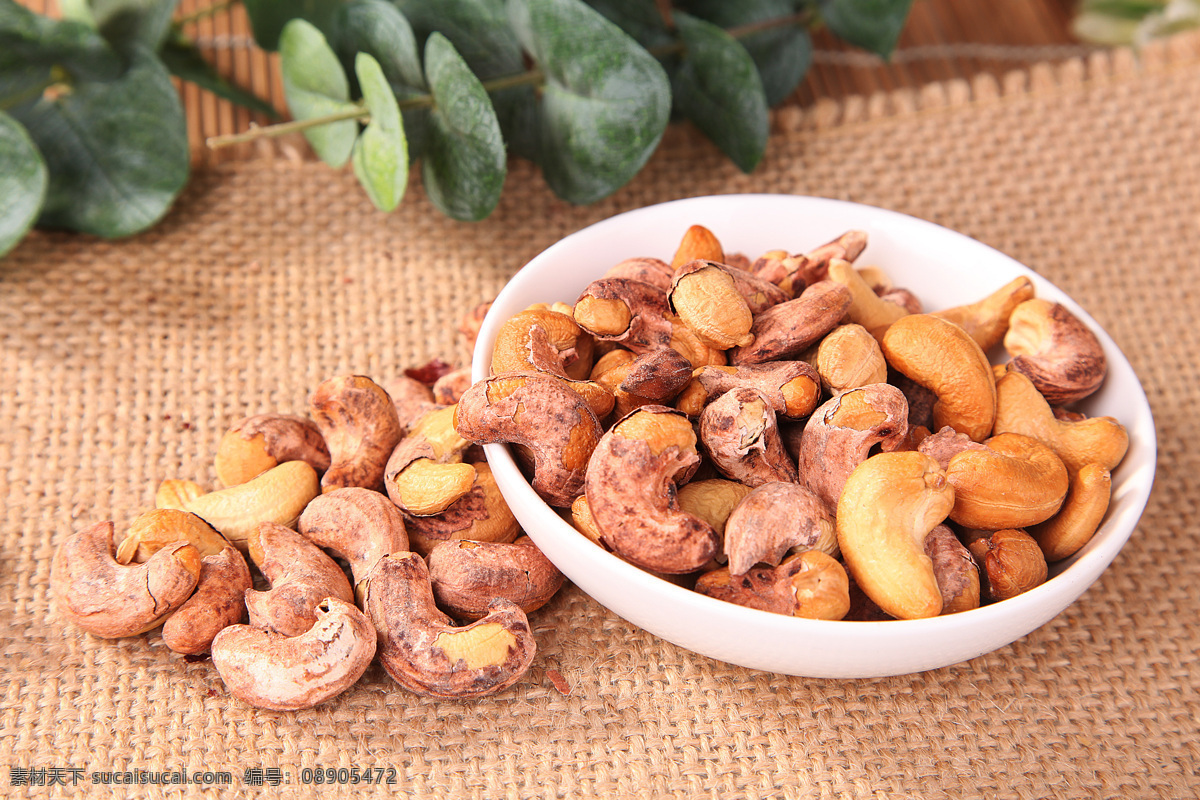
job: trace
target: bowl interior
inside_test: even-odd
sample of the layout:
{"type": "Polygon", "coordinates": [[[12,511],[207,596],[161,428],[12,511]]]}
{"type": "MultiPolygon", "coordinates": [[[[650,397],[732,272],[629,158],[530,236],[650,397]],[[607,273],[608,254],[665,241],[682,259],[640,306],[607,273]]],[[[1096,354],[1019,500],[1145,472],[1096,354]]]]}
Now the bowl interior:
{"type": "Polygon", "coordinates": [[[500,324],[533,302],[574,301],[585,286],[620,260],[641,255],[669,259],[689,224],[711,228],[728,252],[742,252],[753,258],[770,248],[802,253],[856,227],[868,233],[868,247],[855,263],[883,267],[896,285],[911,289],[930,311],[974,301],[1022,274],[1031,277],[1039,296],[1065,304],[1097,334],[1105,349],[1110,371],[1102,388],[1079,406],[1088,416],[1113,416],[1127,428],[1131,443],[1127,456],[1113,473],[1113,496],[1106,518],[1089,544],[1068,560],[1052,565],[1050,581],[1016,598],[963,613],[923,620],[872,622],[837,622],[797,619],[749,609],[709,598],[652,576],[593,545],[536,495],[503,444],[484,447],[500,488],[526,532],[574,583],[612,611],[668,641],[713,658],[754,669],[815,677],[872,677],[916,672],[960,662],[1005,645],[1039,627],[1077,599],[1116,556],[1133,531],[1147,502],[1155,470],[1155,432],[1149,405],[1137,377],[1116,344],[1081,307],[1052,284],[1009,257],[969,237],[900,213],[848,202],[789,195],[724,195],[675,201],[619,214],[562,239],[524,266],[496,298],[480,330],[472,365],[474,381],[489,375],[491,349],[500,324]]]}

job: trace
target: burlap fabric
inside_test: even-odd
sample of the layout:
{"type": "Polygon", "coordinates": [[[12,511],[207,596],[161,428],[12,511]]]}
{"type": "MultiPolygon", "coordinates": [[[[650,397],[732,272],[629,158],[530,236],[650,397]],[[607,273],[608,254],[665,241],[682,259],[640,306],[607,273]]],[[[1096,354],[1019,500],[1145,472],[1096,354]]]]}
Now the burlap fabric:
{"type": "Polygon", "coordinates": [[[278,157],[201,171],[169,217],[152,232],[115,244],[53,232],[33,234],[0,264],[2,566],[0,570],[0,795],[295,796],[306,767],[380,768],[397,783],[323,787],[334,795],[398,794],[416,797],[794,797],[1183,798],[1200,792],[1200,694],[1194,655],[1200,644],[1198,532],[1200,373],[1200,270],[1200,39],[1184,37],[1135,59],[1127,52],[1014,75],[778,112],[768,157],[755,175],[743,176],[693,133],[674,129],[642,175],[607,202],[579,209],[555,200],[528,165],[514,164],[500,209],[479,225],[452,223],[431,209],[418,185],[392,216],[375,213],[349,173],[278,157]],[[64,624],[52,609],[48,589],[52,550],[68,533],[99,519],[126,523],[149,504],[161,478],[186,477],[213,484],[213,450],[226,425],[252,411],[304,412],[307,394],[325,376],[354,372],[385,378],[437,355],[461,362],[468,355],[453,327],[464,309],[494,294],[525,261],[566,233],[622,210],[684,196],[745,191],[813,194],[891,207],[965,232],[1031,265],[1079,299],[1119,342],[1143,380],[1158,423],[1160,458],[1156,489],[1138,532],[1099,582],[1060,617],[1009,647],[958,665],[918,675],[876,680],[812,680],[752,672],[697,656],[639,631],[569,586],[532,619],[541,650],[528,676],[501,696],[473,702],[435,701],[406,694],[377,667],[334,702],[294,714],[260,712],[230,699],[210,663],[183,661],[150,636],[100,641],[64,624]],[[232,786],[108,788],[91,784],[93,771],[229,771],[232,786]]]}

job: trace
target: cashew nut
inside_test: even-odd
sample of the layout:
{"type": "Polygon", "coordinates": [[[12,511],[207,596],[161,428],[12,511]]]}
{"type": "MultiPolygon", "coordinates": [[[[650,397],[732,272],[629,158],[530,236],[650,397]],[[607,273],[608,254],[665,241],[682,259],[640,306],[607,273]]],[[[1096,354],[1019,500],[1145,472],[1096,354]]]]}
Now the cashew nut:
{"type": "Polygon", "coordinates": [[[821,385],[834,396],[867,385],[887,382],[887,363],[877,340],[863,326],[856,324],[840,325],[823,338],[818,346],[815,362],[816,370],[820,377],[821,385]]]}
{"type": "Polygon", "coordinates": [[[473,462],[474,481],[470,489],[460,498],[440,513],[426,516],[406,515],[405,522],[411,550],[426,556],[441,542],[456,540],[469,540],[489,542],[511,542],[520,534],[519,524],[500,491],[490,467],[486,462],[473,462]]]}
{"type": "Polygon", "coordinates": [[[845,312],[850,321],[863,327],[876,338],[880,340],[891,324],[910,313],[901,305],[884,299],[875,293],[849,261],[834,258],[828,266],[828,276],[829,280],[843,286],[848,292],[850,299],[845,312]]]}
{"type": "Polygon", "coordinates": [[[475,478],[475,472],[471,465],[462,462],[462,455],[469,444],[454,428],[455,405],[440,407],[426,414],[416,421],[406,436],[400,440],[388,459],[384,474],[384,486],[388,495],[397,506],[415,515],[438,514],[470,490],[475,478]]]}
{"type": "Polygon", "coordinates": [[[850,304],[850,295],[845,287],[831,281],[819,281],[806,289],[796,298],[773,306],[756,315],[750,331],[755,340],[746,347],[735,347],[728,351],[729,364],[740,365],[786,360],[796,357],[835,327],[845,314],[850,304]]]}
{"type": "Polygon", "coordinates": [[[971,553],[947,525],[937,525],[924,539],[924,552],[931,560],[934,573],[942,598],[942,614],[950,614],[977,608],[980,604],[980,579],[979,570],[971,553]]]}
{"type": "Polygon", "coordinates": [[[144,563],[130,566],[118,564],[113,556],[114,524],[110,521],[95,524],[70,536],[58,546],[52,563],[51,584],[59,611],[67,620],[93,635],[105,638],[118,638],[136,635],[155,628],[169,615],[183,604],[194,590],[201,570],[201,556],[195,547],[183,541],[161,548],[144,563]]]}
{"type": "Polygon", "coordinates": [[[636,353],[669,346],[673,327],[667,316],[669,312],[666,292],[651,284],[626,278],[606,278],[595,281],[585,288],[574,305],[574,320],[582,328],[598,339],[617,343],[636,353]]]}
{"type": "Polygon", "coordinates": [[[980,566],[981,593],[984,598],[993,602],[1014,597],[1045,582],[1048,576],[1048,567],[1040,547],[1026,532],[1015,528],[993,531],[970,530],[966,535],[968,548],[980,566]]]}
{"type": "Polygon", "coordinates": [[[1055,562],[1071,556],[1089,542],[1101,523],[1110,503],[1112,482],[1110,471],[1098,462],[1085,465],[1074,472],[1071,478],[1067,496],[1057,514],[1043,523],[1029,527],[1027,531],[1037,542],[1048,562],[1055,562]]]}
{"type": "Polygon", "coordinates": [[[689,381],[692,373],[691,362],[670,347],[651,351],[638,356],[626,350],[614,350],[604,356],[593,371],[596,383],[612,392],[615,399],[613,413],[616,418],[622,417],[639,406],[651,404],[663,404],[672,400],[689,381]]]}
{"type": "Polygon", "coordinates": [[[1002,341],[1009,328],[1010,318],[1014,310],[1025,301],[1034,298],[1035,289],[1029,278],[1023,276],[1014,279],[986,297],[974,303],[933,312],[934,315],[959,325],[977,342],[985,353],[1002,341]]]}
{"type": "Polygon", "coordinates": [[[646,257],[636,257],[623,260],[612,267],[604,274],[603,278],[620,278],[637,280],[651,284],[665,291],[670,289],[674,271],[670,265],[661,259],[646,257]]]}
{"type": "Polygon", "coordinates": [[[724,250],[718,238],[712,231],[701,225],[692,225],[685,232],[673,256],[670,266],[675,269],[691,261],[699,259],[723,263],[725,259],[724,250]]]}
{"type": "Polygon", "coordinates": [[[769,363],[737,366],[707,366],[695,370],[691,381],[677,397],[676,406],[690,416],[698,416],[709,402],[735,388],[746,387],[756,389],[777,415],[790,419],[800,419],[812,413],[821,397],[820,379],[816,371],[804,361],[777,361],[769,363]]]}
{"type": "Polygon", "coordinates": [[[719,478],[690,481],[677,489],[677,500],[681,509],[711,526],[717,534],[719,538],[723,537],[728,519],[733,510],[754,489],[740,482],[719,478]]]}
{"type": "Polygon", "coordinates": [[[262,523],[251,536],[248,542],[250,557],[272,585],[268,591],[247,590],[245,600],[251,626],[287,636],[296,636],[310,629],[317,619],[315,608],[325,598],[334,598],[350,603],[354,603],[354,594],[342,569],[317,546],[289,528],[273,523],[262,523]]]}
{"type": "Polygon", "coordinates": [[[498,330],[492,356],[491,368],[494,373],[539,371],[574,380],[584,380],[593,365],[593,339],[582,330],[572,317],[555,311],[527,309],[508,319],[498,330]]]}
{"type": "Polygon", "coordinates": [[[230,428],[221,439],[215,459],[216,476],[223,486],[233,486],[243,483],[285,461],[306,461],[320,474],[330,466],[330,455],[324,439],[316,424],[307,418],[293,415],[261,414],[243,419],[230,428]]]}
{"type": "Polygon", "coordinates": [[[961,327],[931,314],[904,315],[896,320],[882,337],[881,346],[887,360],[896,369],[918,384],[932,391],[938,398],[933,408],[933,428],[938,430],[947,425],[979,442],[991,433],[996,413],[996,387],[991,365],[977,343],[961,327]]]}
{"type": "Polygon", "coordinates": [[[582,398],[555,378],[537,373],[515,373],[484,379],[467,390],[456,407],[454,422],[458,433],[465,439],[479,443],[505,442],[520,445],[533,462],[533,489],[551,505],[566,507],[580,494],[588,461],[603,432],[599,421],[582,398]]]}
{"type": "Polygon", "coordinates": [[[730,574],[735,577],[743,574],[759,563],[777,565],[790,550],[819,550],[830,555],[837,555],[836,531],[830,508],[811,491],[795,483],[769,482],[754,488],[729,514],[725,527],[724,546],[730,574]]]}
{"type": "Polygon", "coordinates": [[[946,479],[955,489],[955,505],[949,516],[955,522],[968,528],[995,530],[1007,528],[1019,528],[1045,521],[1058,511],[1068,491],[1069,479],[1066,468],[1053,450],[1031,437],[1008,433],[986,439],[984,448],[967,449],[953,456],[946,467],[946,479]]]}
{"type": "Polygon", "coordinates": [[[713,261],[693,260],[683,264],[676,269],[668,299],[670,306],[683,322],[707,345],[721,349],[748,345],[754,340],[749,331],[754,320],[751,309],[737,288],[727,267],[713,261]]]}
{"type": "Polygon", "coordinates": [[[1027,375],[1050,404],[1068,404],[1092,394],[1102,383],[1107,371],[1107,363],[1102,346],[1094,333],[1061,304],[1035,298],[1021,303],[1012,313],[1009,320],[1009,328],[1003,339],[1005,348],[1012,357],[1007,368],[1027,375]]]}
{"type": "Polygon", "coordinates": [[[245,625],[233,625],[222,630],[213,641],[211,651],[213,663],[230,693],[242,701],[259,708],[284,711],[310,708],[334,697],[353,685],[370,665],[376,651],[376,633],[369,619],[351,603],[327,597],[315,609],[315,623],[300,635],[289,637],[245,625]]]}
{"type": "Polygon", "coordinates": [[[901,620],[937,616],[942,610],[942,596],[930,558],[925,552],[925,539],[932,529],[945,519],[954,505],[954,490],[935,461],[923,453],[909,451],[884,453],[870,457],[855,469],[847,481],[837,506],[836,517],[839,544],[847,569],[866,595],[888,614],[901,620]]]}
{"type": "Polygon", "coordinates": [[[304,461],[292,461],[281,464],[242,484],[202,495],[186,503],[184,508],[202,518],[214,527],[228,540],[244,552],[249,538],[261,522],[271,522],[286,526],[293,526],[309,501],[320,493],[320,483],[316,471],[304,461]]]}
{"type": "Polygon", "coordinates": [[[207,522],[195,514],[175,509],[154,509],[139,515],[130,526],[116,551],[115,560],[120,564],[141,563],[147,560],[156,552],[166,546],[181,541],[186,541],[196,547],[202,558],[221,552],[230,543],[207,522]]]}
{"type": "Polygon", "coordinates": [[[834,558],[818,550],[808,550],[789,557],[775,567],[753,568],[744,574],[735,574],[727,567],[704,574],[696,581],[695,590],[702,594],[756,609],[803,618],[833,620],[842,620],[850,609],[849,581],[845,569],[834,558]]]}
{"type": "Polygon", "coordinates": [[[427,385],[408,375],[401,375],[381,385],[392,399],[402,431],[406,433],[416,421],[437,406],[432,389],[427,385]]]}
{"type": "Polygon", "coordinates": [[[604,544],[629,561],[655,572],[678,574],[694,571],[705,565],[716,553],[719,537],[709,525],[680,509],[674,486],[677,478],[690,476],[700,460],[696,450],[696,436],[686,416],[665,406],[642,406],[614,425],[600,440],[586,469],[586,498],[604,544]]]}
{"type": "Polygon", "coordinates": [[[170,509],[185,510],[186,504],[205,493],[203,487],[195,481],[179,479],[166,479],[160,484],[155,495],[155,507],[161,509],[170,509]]]}
{"type": "Polygon", "coordinates": [[[359,487],[345,487],[319,495],[309,504],[299,519],[299,532],[305,539],[345,560],[349,565],[356,589],[379,559],[392,552],[405,552],[409,550],[409,541],[402,513],[393,502],[380,493],[359,487]]]}
{"type": "Polygon", "coordinates": [[[244,595],[252,586],[252,578],[244,557],[234,546],[226,546],[221,552],[203,558],[194,594],[167,618],[162,628],[161,637],[164,643],[175,652],[187,655],[202,653],[208,651],[215,636],[226,627],[242,622],[246,614],[244,595]]]}
{"type": "Polygon", "coordinates": [[[773,481],[796,482],[798,478],[797,467],[784,447],[775,413],[764,396],[754,388],[744,387],[731,390],[707,405],[699,416],[699,434],[705,450],[718,471],[730,478],[754,487],[773,481]]]}
{"type": "Polygon", "coordinates": [[[368,577],[365,608],[378,633],[378,656],[385,670],[404,688],[421,695],[452,698],[477,697],[496,693],[515,683],[529,668],[537,648],[524,611],[509,600],[495,600],[484,617],[463,628],[455,628],[452,620],[437,608],[427,566],[417,553],[387,555],[377,563],[368,577]]]}
{"type": "Polygon", "coordinates": [[[487,615],[492,600],[499,598],[513,602],[528,614],[543,606],[563,585],[565,577],[537,547],[527,535],[511,543],[462,540],[441,542],[430,551],[427,562],[434,595],[440,607],[461,620],[477,620],[487,615]]]}
{"type": "Polygon", "coordinates": [[[844,486],[851,473],[865,460],[876,445],[886,452],[902,447],[907,431],[907,406],[901,392],[888,384],[873,384],[857,389],[851,390],[826,402],[815,411],[805,425],[800,440],[798,460],[799,474],[811,490],[831,508],[836,508],[844,486]]]}
{"type": "Polygon", "coordinates": [[[394,401],[377,383],[363,376],[347,376],[328,379],[319,385],[310,399],[310,413],[326,441],[331,457],[331,464],[321,480],[322,491],[348,486],[359,486],[371,489],[381,489],[386,462],[403,434],[394,401]]]}
{"type": "Polygon", "coordinates": [[[436,404],[449,406],[455,404],[464,390],[472,384],[470,366],[458,368],[447,373],[436,380],[431,388],[436,404]]]}

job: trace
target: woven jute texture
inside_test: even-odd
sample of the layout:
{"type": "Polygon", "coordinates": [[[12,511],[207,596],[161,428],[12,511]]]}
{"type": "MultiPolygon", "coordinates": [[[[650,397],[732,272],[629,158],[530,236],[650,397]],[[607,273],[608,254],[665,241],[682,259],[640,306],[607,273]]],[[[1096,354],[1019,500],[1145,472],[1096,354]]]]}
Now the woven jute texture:
{"type": "Polygon", "coordinates": [[[494,797],[1183,798],[1200,794],[1199,592],[1200,400],[1200,270],[1200,40],[1183,38],[1135,57],[1122,52],[1049,68],[778,113],[764,165],[746,177],[687,129],[673,129],[643,174],[609,200],[581,209],[557,201],[529,165],[514,163],[499,211],[478,225],[454,223],[434,212],[415,183],[399,212],[375,213],[350,175],[306,160],[264,159],[202,170],[162,225],[126,242],[103,242],[61,233],[34,233],[0,264],[0,514],[0,794],[8,796],[297,796],[305,768],[372,768],[396,784],[325,785],[330,796],[494,797]],[[493,698],[467,702],[425,699],[403,692],[376,666],[350,691],[312,711],[260,712],[230,698],[210,662],[186,662],[165,649],[157,635],[101,641],[63,623],[51,605],[49,578],[53,547],[75,529],[106,518],[122,527],[151,503],[159,480],[177,476],[215,485],[212,456],[223,430],[242,415],[263,411],[304,413],[309,392],[325,377],[358,372],[383,380],[438,355],[462,363],[468,352],[454,329],[462,311],[494,294],[526,260],[567,233],[622,210],[685,196],[750,191],[821,195],[889,207],[963,231],[1029,264],[1078,299],[1118,341],[1146,385],[1158,426],[1160,459],[1155,491],[1139,529],[1103,577],[1061,616],[1010,646],[961,664],[917,675],[873,680],[813,680],[746,671],[690,653],[639,631],[569,585],[531,619],[540,648],[532,669],[516,686],[493,698]],[[92,773],[116,770],[230,772],[231,786],[93,786],[92,773]],[[19,787],[24,779],[68,785],[19,787]]]}

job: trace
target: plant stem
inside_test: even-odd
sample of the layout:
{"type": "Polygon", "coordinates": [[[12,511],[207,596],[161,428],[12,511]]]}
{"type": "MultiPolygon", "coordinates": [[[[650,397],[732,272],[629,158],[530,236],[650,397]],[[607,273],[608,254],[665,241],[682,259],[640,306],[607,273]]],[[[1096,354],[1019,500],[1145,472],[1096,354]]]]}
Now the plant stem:
{"type": "Polygon", "coordinates": [[[231,8],[238,4],[241,0],[222,0],[211,5],[193,12],[174,21],[174,25],[180,28],[186,25],[193,23],[231,8]]]}
{"type": "Polygon", "coordinates": [[[309,128],[340,121],[351,120],[368,121],[371,113],[363,106],[359,105],[352,109],[323,116],[291,121],[262,127],[253,127],[242,133],[211,137],[206,140],[207,146],[213,149],[249,142],[265,137],[275,137],[303,131],[309,128]]]}

